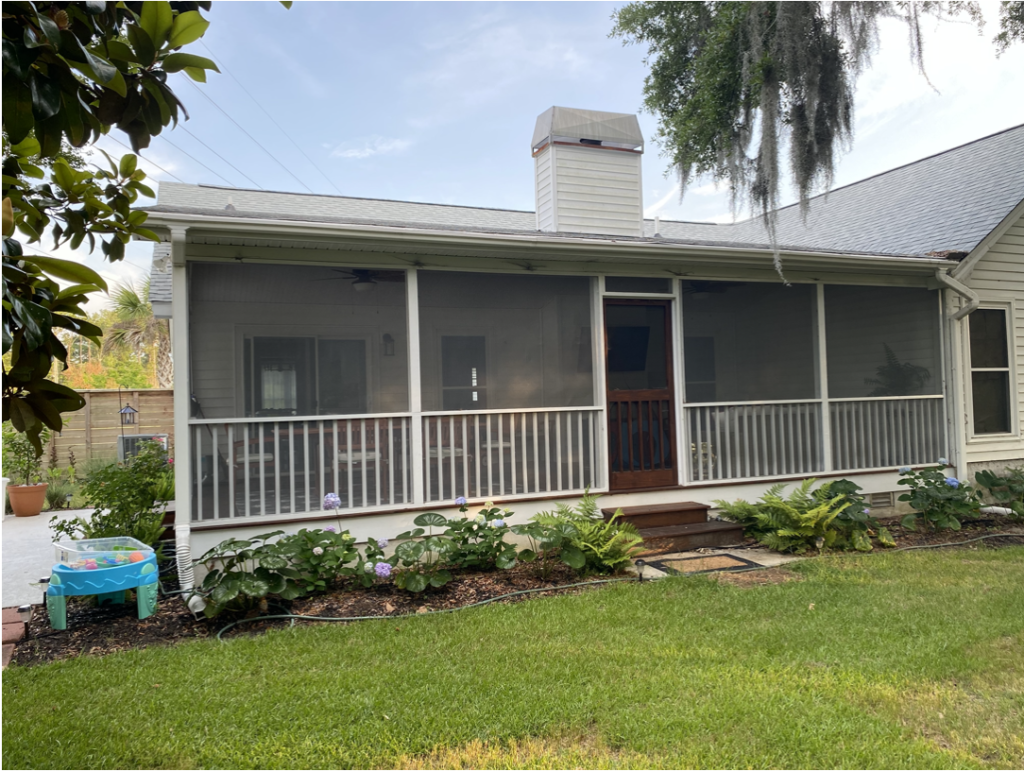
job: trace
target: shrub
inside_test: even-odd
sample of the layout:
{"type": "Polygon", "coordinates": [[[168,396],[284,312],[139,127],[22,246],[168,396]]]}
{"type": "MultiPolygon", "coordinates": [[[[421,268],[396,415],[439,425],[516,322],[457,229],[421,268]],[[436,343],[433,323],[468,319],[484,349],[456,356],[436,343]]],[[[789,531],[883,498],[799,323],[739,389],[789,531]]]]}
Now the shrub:
{"type": "Polygon", "coordinates": [[[588,491],[575,508],[562,503],[558,504],[554,512],[541,512],[532,519],[538,524],[559,529],[568,543],[562,546],[563,558],[571,567],[586,574],[599,573],[614,573],[622,570],[636,553],[642,550],[642,539],[634,526],[619,519],[619,511],[609,521],[605,521],[597,507],[597,496],[591,496],[588,491]],[[578,558],[573,550],[580,552],[578,558]]]}
{"type": "Polygon", "coordinates": [[[901,478],[898,484],[909,487],[909,491],[899,496],[900,501],[907,502],[916,511],[903,517],[900,523],[908,529],[916,530],[918,519],[923,520],[932,530],[945,529],[960,530],[962,519],[978,516],[980,505],[980,493],[968,484],[945,474],[946,460],[941,458],[936,465],[917,471],[905,467],[900,470],[901,478]]]}
{"type": "Polygon", "coordinates": [[[977,472],[975,476],[976,481],[985,491],[994,504],[1007,508],[1013,512],[1010,516],[1016,520],[1024,520],[1024,467],[1008,468],[1003,476],[999,476],[988,470],[977,472]]]}
{"type": "Polygon", "coordinates": [[[850,504],[838,513],[833,523],[838,532],[834,547],[862,551],[869,551],[873,549],[872,537],[876,538],[879,544],[885,547],[895,546],[895,541],[887,528],[881,525],[877,519],[871,516],[866,500],[861,493],[861,488],[850,480],[843,479],[830,482],[823,496],[829,498],[837,498],[850,504]]]}
{"type": "MultiPolygon", "coordinates": [[[[9,422],[5,422],[2,429],[4,470],[10,475],[11,483],[15,485],[33,485],[42,482],[42,468],[41,457],[27,438],[26,434],[16,431],[9,422]]],[[[49,434],[48,430],[44,428],[39,440],[45,444],[48,440],[49,434]]]]}
{"type": "MultiPolygon", "coordinates": [[[[517,559],[516,546],[503,539],[511,529],[506,521],[514,515],[509,509],[502,510],[489,502],[473,517],[448,520],[444,535],[451,541],[451,549],[446,556],[447,563],[451,568],[478,570],[509,569],[515,566],[517,559]]],[[[464,515],[468,510],[464,497],[456,500],[461,502],[460,510],[464,515]]]]}
{"type": "Polygon", "coordinates": [[[852,505],[845,495],[830,495],[831,483],[826,483],[812,492],[812,488],[817,479],[811,478],[804,481],[786,497],[781,496],[786,485],[778,484],[771,487],[756,504],[738,500],[732,503],[720,500],[714,502],[721,510],[725,518],[743,525],[746,533],[774,551],[800,553],[812,548],[823,549],[835,546],[841,533],[835,522],[838,515],[852,505]]]}
{"type": "Polygon", "coordinates": [[[157,491],[169,467],[167,456],[160,444],[147,442],[142,445],[137,455],[121,463],[110,464],[90,474],[82,489],[88,506],[95,509],[91,517],[60,520],[55,517],[50,520],[50,526],[55,535],[74,539],[125,536],[132,537],[146,544],[156,546],[165,529],[162,524],[164,512],[157,509],[157,491]]]}
{"type": "Polygon", "coordinates": [[[582,552],[571,543],[571,537],[579,534],[572,525],[564,522],[557,525],[547,525],[534,521],[523,525],[511,526],[512,533],[528,539],[530,545],[517,553],[518,560],[527,563],[536,563],[536,573],[544,579],[548,578],[556,559],[578,570],[584,566],[586,561],[582,552]]]}
{"type": "Polygon", "coordinates": [[[454,543],[447,535],[433,535],[433,529],[448,526],[448,520],[442,515],[431,511],[418,516],[413,520],[416,527],[397,536],[402,542],[396,548],[392,564],[404,568],[394,575],[395,586],[413,592],[423,592],[428,586],[441,587],[452,580],[452,574],[444,565],[454,550],[454,543]]]}

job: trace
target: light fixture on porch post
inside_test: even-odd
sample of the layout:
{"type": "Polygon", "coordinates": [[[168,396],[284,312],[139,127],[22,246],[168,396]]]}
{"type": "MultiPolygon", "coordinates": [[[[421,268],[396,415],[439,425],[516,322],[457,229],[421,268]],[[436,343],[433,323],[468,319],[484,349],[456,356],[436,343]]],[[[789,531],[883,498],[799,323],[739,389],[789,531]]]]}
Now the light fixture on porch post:
{"type": "Polygon", "coordinates": [[[384,356],[395,356],[395,338],[389,333],[385,333],[383,336],[383,350],[384,356]]]}

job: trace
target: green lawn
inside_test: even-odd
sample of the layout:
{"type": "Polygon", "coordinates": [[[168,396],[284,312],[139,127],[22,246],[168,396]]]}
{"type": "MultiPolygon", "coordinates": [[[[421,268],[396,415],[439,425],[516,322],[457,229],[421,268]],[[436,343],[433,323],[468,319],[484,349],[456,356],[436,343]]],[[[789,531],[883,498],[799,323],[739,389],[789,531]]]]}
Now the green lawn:
{"type": "Polygon", "coordinates": [[[794,566],[804,580],[766,587],[736,588],[698,577],[670,579],[654,584],[619,584],[586,593],[409,620],[298,628],[222,644],[210,642],[9,670],[3,674],[3,768],[388,767],[920,767],[1024,767],[1024,547],[827,557],[794,566]]]}

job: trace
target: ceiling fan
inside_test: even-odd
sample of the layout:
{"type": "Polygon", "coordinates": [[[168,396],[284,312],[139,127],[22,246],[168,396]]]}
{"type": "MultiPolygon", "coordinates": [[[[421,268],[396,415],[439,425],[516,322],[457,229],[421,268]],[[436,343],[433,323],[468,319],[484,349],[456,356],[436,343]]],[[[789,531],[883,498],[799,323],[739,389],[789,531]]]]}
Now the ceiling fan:
{"type": "Polygon", "coordinates": [[[405,272],[401,270],[380,270],[355,268],[351,269],[341,269],[333,268],[332,271],[342,275],[317,280],[348,280],[352,282],[352,288],[357,291],[369,291],[380,282],[405,282],[405,272]]]}

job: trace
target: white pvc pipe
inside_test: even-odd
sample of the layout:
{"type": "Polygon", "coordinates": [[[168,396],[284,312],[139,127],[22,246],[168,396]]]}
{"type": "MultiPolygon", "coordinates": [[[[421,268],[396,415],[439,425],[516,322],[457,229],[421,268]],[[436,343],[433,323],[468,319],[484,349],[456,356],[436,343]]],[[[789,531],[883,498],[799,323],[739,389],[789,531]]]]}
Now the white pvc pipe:
{"type": "MultiPolygon", "coordinates": [[[[186,525],[179,525],[175,527],[176,545],[176,557],[180,588],[185,593],[194,588],[194,572],[190,542],[190,527],[186,525]]],[[[187,605],[192,612],[198,614],[204,610],[206,603],[199,595],[194,594],[186,599],[187,605]]]]}
{"type": "Polygon", "coordinates": [[[1009,508],[997,506],[984,506],[980,508],[980,513],[991,514],[997,514],[1006,516],[1010,516],[1014,515],[1014,511],[1009,508]]]}

